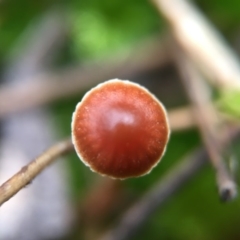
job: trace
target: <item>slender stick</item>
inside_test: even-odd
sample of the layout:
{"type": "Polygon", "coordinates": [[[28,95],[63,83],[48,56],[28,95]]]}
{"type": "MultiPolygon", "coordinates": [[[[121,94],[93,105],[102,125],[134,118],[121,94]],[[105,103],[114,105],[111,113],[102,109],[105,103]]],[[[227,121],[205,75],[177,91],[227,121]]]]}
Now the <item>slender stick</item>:
{"type": "Polygon", "coordinates": [[[214,110],[209,101],[205,91],[200,91],[203,89],[201,75],[199,75],[191,61],[195,62],[208,77],[209,80],[214,80],[214,83],[219,87],[235,88],[240,89],[240,65],[235,55],[222,40],[220,36],[217,32],[204,17],[189,1],[183,0],[153,0],[158,10],[162,13],[169,23],[173,34],[177,42],[183,50],[183,54],[176,53],[172,56],[177,57],[176,61],[182,75],[182,79],[192,103],[197,122],[203,137],[203,139],[209,153],[212,164],[216,170],[218,184],[220,195],[223,200],[231,200],[236,196],[237,192],[236,185],[226,167],[222,156],[221,141],[218,136],[215,121],[213,116],[214,110]],[[184,55],[180,59],[178,55],[184,55]]]}
{"type": "Polygon", "coordinates": [[[191,128],[196,127],[196,122],[193,114],[190,107],[180,107],[168,111],[168,116],[170,124],[171,130],[172,131],[182,131],[191,128]]]}
{"type": "Polygon", "coordinates": [[[239,61],[234,53],[224,41],[221,36],[217,31],[191,2],[186,0],[152,0],[161,14],[166,18],[176,39],[184,50],[190,57],[201,69],[208,76],[208,80],[210,80],[215,84],[220,87],[236,89],[240,89],[240,66],[239,61]]]}
{"type": "Polygon", "coordinates": [[[222,200],[227,201],[231,200],[236,197],[237,193],[237,188],[232,176],[228,170],[224,161],[223,154],[223,149],[227,147],[223,145],[224,141],[224,138],[219,130],[219,123],[217,114],[212,104],[208,91],[209,89],[206,88],[204,80],[195,68],[194,66],[185,54],[176,48],[174,52],[175,53],[176,63],[182,76],[182,81],[185,87],[187,93],[192,104],[192,108],[194,113],[196,122],[199,127],[204,142],[210,157],[211,162],[216,171],[217,179],[217,184],[219,189],[219,193],[222,200]]]}
{"type": "Polygon", "coordinates": [[[41,172],[49,165],[55,160],[59,157],[64,155],[69,152],[73,150],[73,146],[71,141],[72,140],[69,139],[62,141],[51,147],[29,164],[24,167],[17,173],[7,181],[0,186],[0,206],[5,202],[15,195],[16,193],[28,184],[41,172]]]}

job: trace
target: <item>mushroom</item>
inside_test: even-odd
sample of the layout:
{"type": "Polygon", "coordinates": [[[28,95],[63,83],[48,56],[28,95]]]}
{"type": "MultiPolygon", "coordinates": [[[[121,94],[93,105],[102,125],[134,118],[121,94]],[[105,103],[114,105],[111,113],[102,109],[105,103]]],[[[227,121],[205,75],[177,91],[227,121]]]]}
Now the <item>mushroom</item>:
{"type": "Polygon", "coordinates": [[[166,111],[162,103],[145,88],[135,83],[125,80],[113,79],[100,84],[86,93],[81,102],[78,103],[72,118],[72,140],[76,151],[79,157],[85,165],[89,166],[92,171],[97,172],[102,175],[106,175],[113,178],[125,179],[125,178],[142,176],[150,172],[160,161],[165,151],[170,132],[166,111]]]}

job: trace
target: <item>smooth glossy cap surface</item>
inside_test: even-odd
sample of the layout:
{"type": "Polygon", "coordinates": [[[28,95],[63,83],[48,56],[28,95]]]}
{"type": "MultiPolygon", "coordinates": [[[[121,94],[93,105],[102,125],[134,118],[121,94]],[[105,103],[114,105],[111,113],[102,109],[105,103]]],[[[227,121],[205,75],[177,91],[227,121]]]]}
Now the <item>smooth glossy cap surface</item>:
{"type": "Polygon", "coordinates": [[[146,89],[137,84],[131,82],[114,79],[103,83],[92,89],[84,96],[82,100],[77,106],[72,118],[72,139],[77,153],[81,160],[95,172],[115,178],[121,179],[140,176],[150,172],[153,167],[157,165],[164,153],[169,136],[170,131],[165,109],[161,103],[146,89]]]}

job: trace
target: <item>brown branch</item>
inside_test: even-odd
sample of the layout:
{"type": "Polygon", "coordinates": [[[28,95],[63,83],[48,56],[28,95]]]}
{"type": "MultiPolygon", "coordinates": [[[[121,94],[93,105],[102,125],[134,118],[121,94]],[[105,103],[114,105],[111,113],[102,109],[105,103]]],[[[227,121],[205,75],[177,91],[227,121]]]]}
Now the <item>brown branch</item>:
{"type": "Polygon", "coordinates": [[[187,181],[195,175],[201,168],[206,161],[207,157],[206,151],[202,150],[198,150],[193,153],[181,162],[176,165],[166,176],[162,177],[158,183],[149,191],[147,192],[141,200],[136,203],[124,214],[116,228],[108,232],[98,240],[123,240],[132,239],[131,237],[140,229],[151,215],[176,192],[187,183],[187,181]]]}
{"type": "Polygon", "coordinates": [[[51,147],[29,164],[24,167],[17,173],[7,181],[0,186],[0,206],[5,202],[15,195],[18,191],[25,187],[28,184],[41,172],[50,164],[57,158],[73,150],[73,146],[71,141],[72,140],[69,139],[62,141],[51,147]]]}
{"type": "Polygon", "coordinates": [[[208,77],[207,79],[212,81],[216,86],[236,89],[236,88],[240,90],[240,64],[235,54],[227,45],[217,31],[197,9],[191,3],[191,1],[181,0],[152,0],[161,14],[166,18],[176,39],[184,50],[189,56],[208,77]]]}
{"type": "MultiPolygon", "coordinates": [[[[6,201],[16,194],[18,191],[24,187],[30,182],[46,167],[53,162],[56,158],[65,154],[73,149],[72,144],[70,140],[65,140],[48,149],[48,150],[28,165],[24,167],[15,175],[1,186],[0,187],[0,206],[6,201]]],[[[169,113],[169,118],[171,126],[174,130],[181,130],[187,127],[191,127],[195,125],[192,119],[191,114],[188,108],[181,108],[183,109],[174,110],[169,113]]]]}
{"type": "Polygon", "coordinates": [[[226,149],[226,145],[223,144],[225,140],[219,128],[219,117],[214,107],[211,102],[211,98],[207,88],[204,81],[200,75],[186,55],[178,49],[173,47],[174,49],[174,54],[178,68],[182,77],[182,81],[185,87],[187,93],[192,104],[192,108],[195,118],[197,124],[199,128],[204,142],[210,157],[211,162],[216,171],[217,179],[217,184],[219,189],[219,193],[222,200],[227,201],[231,200],[236,197],[237,193],[237,188],[232,176],[231,175],[226,166],[223,157],[223,149],[226,149]]]}

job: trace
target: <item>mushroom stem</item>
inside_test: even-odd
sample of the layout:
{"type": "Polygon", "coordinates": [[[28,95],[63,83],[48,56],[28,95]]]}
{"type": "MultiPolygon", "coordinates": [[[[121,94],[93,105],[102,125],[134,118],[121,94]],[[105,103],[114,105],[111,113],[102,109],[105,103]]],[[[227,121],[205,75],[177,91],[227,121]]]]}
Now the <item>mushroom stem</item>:
{"type": "Polygon", "coordinates": [[[73,150],[73,147],[72,143],[70,139],[67,139],[62,141],[51,147],[33,161],[27,165],[22,168],[21,170],[8,180],[0,186],[0,206],[5,202],[15,195],[17,192],[27,185],[40,173],[49,165],[55,160],[59,157],[64,155],[73,150]]]}

